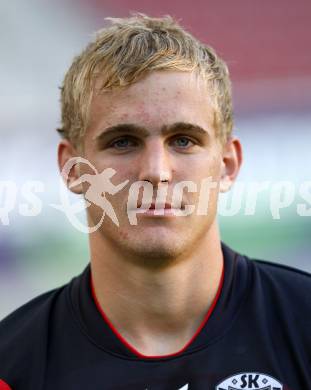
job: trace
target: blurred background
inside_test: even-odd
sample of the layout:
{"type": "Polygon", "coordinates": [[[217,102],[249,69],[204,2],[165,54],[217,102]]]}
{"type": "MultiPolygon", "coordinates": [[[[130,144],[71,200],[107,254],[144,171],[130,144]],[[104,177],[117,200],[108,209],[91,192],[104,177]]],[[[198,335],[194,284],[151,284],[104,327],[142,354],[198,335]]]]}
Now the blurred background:
{"type": "MultiPolygon", "coordinates": [[[[300,216],[297,212],[297,205],[304,202],[310,215],[311,197],[309,189],[309,204],[301,195],[301,186],[310,180],[311,120],[311,62],[310,39],[311,1],[305,0],[246,1],[222,2],[214,0],[144,2],[140,0],[53,0],[30,0],[26,2],[13,0],[1,3],[0,41],[1,45],[0,78],[0,119],[0,318],[38,294],[63,284],[82,271],[89,260],[87,236],[73,228],[65,214],[48,205],[59,203],[59,177],[56,159],[58,136],[55,130],[60,121],[59,86],[72,60],[91,38],[94,31],[104,25],[106,16],[128,16],[131,10],[154,16],[169,14],[177,18],[183,26],[217,51],[228,63],[233,83],[235,115],[235,132],[241,139],[244,146],[244,165],[239,179],[240,183],[268,181],[269,188],[281,181],[289,182],[292,189],[292,204],[279,210],[279,218],[274,218],[269,207],[271,191],[265,190],[259,193],[254,215],[245,215],[247,189],[240,209],[236,212],[230,208],[233,192],[222,199],[222,211],[219,216],[223,241],[233,248],[251,257],[266,259],[311,271],[310,253],[311,247],[311,216],[300,216]],[[37,210],[38,216],[24,216],[31,198],[25,199],[25,183],[29,181],[42,182],[43,186],[34,183],[42,208],[37,210]],[[5,219],[4,208],[9,205],[11,210],[5,219]]],[[[286,203],[286,196],[282,194],[281,199],[286,203]]]]}

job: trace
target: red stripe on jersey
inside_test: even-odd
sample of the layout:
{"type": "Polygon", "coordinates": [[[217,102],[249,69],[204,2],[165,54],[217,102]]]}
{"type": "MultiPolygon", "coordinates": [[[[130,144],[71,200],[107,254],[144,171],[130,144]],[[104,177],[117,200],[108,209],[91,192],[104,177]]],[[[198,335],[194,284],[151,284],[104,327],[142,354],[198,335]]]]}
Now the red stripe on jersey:
{"type": "Polygon", "coordinates": [[[12,389],[7,383],[0,379],[0,390],[12,390],[12,389]]]}
{"type": "Polygon", "coordinates": [[[110,328],[113,332],[118,338],[121,342],[124,345],[133,353],[137,356],[144,359],[158,359],[177,356],[187,349],[188,347],[198,335],[207,322],[213,311],[216,305],[220,295],[223,286],[224,280],[224,264],[223,264],[221,276],[216,295],[205,317],[195,333],[182,349],[177,352],[169,354],[157,356],[153,356],[145,355],[141,353],[137,350],[130,344],[125,339],[118,331],[108,318],[101,306],[98,300],[96,295],[91,272],[90,276],[91,292],[95,303],[98,310],[101,315],[110,328]]]}

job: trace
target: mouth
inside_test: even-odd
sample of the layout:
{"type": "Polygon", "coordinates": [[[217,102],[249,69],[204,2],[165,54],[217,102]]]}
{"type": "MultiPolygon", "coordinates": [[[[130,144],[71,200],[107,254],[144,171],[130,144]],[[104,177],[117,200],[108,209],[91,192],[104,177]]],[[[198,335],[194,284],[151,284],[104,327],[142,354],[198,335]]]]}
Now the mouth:
{"type": "MultiPolygon", "coordinates": [[[[157,210],[173,210],[171,209],[177,210],[175,209],[181,210],[185,208],[181,205],[179,206],[181,207],[177,207],[168,203],[160,204],[160,202],[157,206],[157,210]]],[[[149,208],[149,210],[155,210],[156,208],[156,203],[152,202],[149,208]]]]}
{"type": "MultiPolygon", "coordinates": [[[[157,210],[171,210],[173,209],[184,210],[184,207],[185,208],[183,204],[178,205],[173,205],[169,203],[159,203],[157,206],[157,210]]],[[[156,203],[154,202],[153,201],[149,207],[148,206],[147,204],[141,204],[136,207],[139,208],[149,210],[156,210],[156,203]]]]}
{"type": "Polygon", "coordinates": [[[137,213],[141,217],[165,218],[174,218],[177,216],[183,215],[185,208],[184,204],[177,204],[179,205],[168,203],[160,203],[156,204],[156,202],[152,202],[150,205],[145,203],[140,203],[139,201],[136,208],[131,210],[137,213]]]}

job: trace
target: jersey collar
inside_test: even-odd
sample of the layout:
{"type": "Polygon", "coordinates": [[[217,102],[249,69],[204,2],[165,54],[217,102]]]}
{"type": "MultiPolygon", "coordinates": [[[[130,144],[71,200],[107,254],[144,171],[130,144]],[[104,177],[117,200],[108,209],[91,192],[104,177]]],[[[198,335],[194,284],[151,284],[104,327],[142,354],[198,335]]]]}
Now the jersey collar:
{"type": "Polygon", "coordinates": [[[162,356],[155,356],[151,357],[142,355],[126,342],[115,328],[110,324],[109,320],[99,305],[92,289],[90,264],[88,265],[82,274],[71,282],[69,292],[69,298],[73,311],[74,315],[79,322],[82,331],[87,335],[89,339],[99,347],[107,352],[129,359],[158,360],[163,360],[172,359],[208,347],[217,339],[221,338],[227,329],[231,326],[243,304],[248,289],[249,281],[249,276],[248,263],[246,259],[222,243],[222,249],[224,260],[224,266],[223,273],[216,297],[197,331],[185,346],[179,351],[173,354],[162,356]]]}

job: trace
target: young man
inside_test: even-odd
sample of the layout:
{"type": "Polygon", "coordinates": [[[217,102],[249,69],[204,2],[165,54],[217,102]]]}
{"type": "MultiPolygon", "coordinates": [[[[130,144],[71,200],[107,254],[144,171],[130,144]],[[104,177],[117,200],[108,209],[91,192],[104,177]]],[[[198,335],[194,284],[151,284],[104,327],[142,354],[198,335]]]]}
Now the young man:
{"type": "Polygon", "coordinates": [[[90,265],[67,285],[38,297],[11,314],[0,324],[0,389],[28,390],[109,389],[190,389],[296,389],[311,389],[311,278],[307,273],[257,260],[252,261],[221,244],[216,216],[218,193],[229,189],[237,176],[242,160],[241,144],[232,134],[232,110],[230,84],[227,67],[212,49],[199,42],[169,17],[158,19],[139,15],[126,19],[115,19],[111,26],[99,32],[96,38],[74,61],[65,78],[62,90],[62,138],[58,150],[59,166],[71,191],[83,195],[88,203],[87,216],[90,228],[97,226],[90,235],[90,265]],[[71,161],[76,161],[69,170],[65,167],[71,161]]]}

